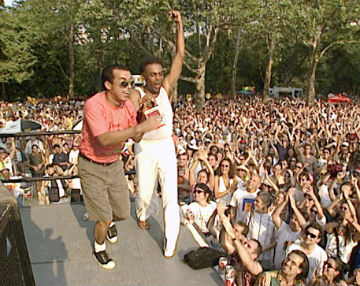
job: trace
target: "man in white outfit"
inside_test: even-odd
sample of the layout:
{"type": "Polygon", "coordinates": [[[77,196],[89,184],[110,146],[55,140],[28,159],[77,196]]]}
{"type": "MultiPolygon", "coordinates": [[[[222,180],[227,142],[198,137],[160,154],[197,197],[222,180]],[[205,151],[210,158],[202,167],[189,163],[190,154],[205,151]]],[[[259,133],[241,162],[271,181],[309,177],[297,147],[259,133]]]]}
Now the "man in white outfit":
{"type": "Polygon", "coordinates": [[[142,113],[145,111],[146,106],[153,105],[158,106],[158,110],[162,118],[163,125],[159,128],[150,132],[145,133],[141,141],[135,145],[135,159],[138,187],[138,192],[136,198],[136,211],[138,219],[138,224],[141,229],[146,230],[150,228],[147,220],[150,216],[149,209],[153,194],[159,181],[162,192],[162,198],[164,214],[164,228],[165,235],[164,256],[169,258],[174,256],[176,250],[176,246],[180,225],[177,190],[177,164],[174,144],[172,139],[173,121],[173,115],[171,105],[171,98],[170,93],[175,86],[181,74],[185,51],[184,35],[181,16],[178,11],[171,11],[171,15],[177,26],[177,31],[176,54],[173,60],[169,74],[164,77],[163,65],[160,59],[153,57],[144,59],[140,67],[140,71],[146,82],[145,86],[132,91],[130,97],[134,104],[136,109],[142,113]]]}

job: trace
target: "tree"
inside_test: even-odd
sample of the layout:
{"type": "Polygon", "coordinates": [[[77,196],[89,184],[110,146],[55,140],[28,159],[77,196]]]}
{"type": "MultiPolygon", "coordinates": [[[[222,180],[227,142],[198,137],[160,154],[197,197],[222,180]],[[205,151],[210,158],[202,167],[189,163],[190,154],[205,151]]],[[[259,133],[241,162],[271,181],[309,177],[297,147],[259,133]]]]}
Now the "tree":
{"type": "Polygon", "coordinates": [[[0,11],[0,33],[1,37],[0,42],[0,81],[2,84],[2,98],[5,99],[5,84],[11,82],[21,83],[31,78],[33,74],[33,67],[36,62],[36,58],[32,55],[32,48],[30,44],[30,39],[33,35],[26,23],[19,21],[18,15],[18,11],[14,9],[5,9],[0,11]]]}
{"type": "Polygon", "coordinates": [[[310,1],[305,0],[301,1],[297,1],[297,5],[301,12],[303,17],[304,33],[302,40],[304,44],[310,48],[308,72],[307,87],[308,103],[310,104],[314,101],[316,93],[316,71],[321,60],[329,49],[338,45],[346,45],[350,43],[359,41],[358,33],[359,29],[359,24],[360,6],[358,1],[350,0],[324,0],[310,1]]]}
{"type": "Polygon", "coordinates": [[[266,53],[267,57],[266,62],[264,82],[263,93],[265,100],[270,96],[268,92],[271,84],[273,67],[278,53],[284,45],[288,46],[290,42],[294,42],[297,38],[293,36],[297,34],[298,24],[297,10],[293,0],[258,0],[254,13],[256,14],[256,18],[250,27],[249,27],[252,34],[258,35],[264,39],[266,44],[266,53]]]}
{"type": "Polygon", "coordinates": [[[173,33],[171,22],[166,15],[172,9],[176,9],[181,11],[184,22],[186,45],[185,67],[190,75],[186,76],[182,75],[180,79],[193,83],[195,86],[195,96],[200,105],[204,101],[206,65],[209,60],[213,55],[218,35],[220,29],[226,29],[231,26],[234,22],[239,11],[238,7],[240,2],[235,0],[205,1],[196,0],[196,1],[183,0],[173,1],[152,1],[139,0],[135,1],[124,1],[123,6],[126,5],[125,11],[129,11],[127,29],[132,39],[144,54],[153,54],[164,57],[168,63],[174,53],[175,43],[175,33],[173,33]]]}
{"type": "Polygon", "coordinates": [[[242,9],[246,1],[240,1],[225,0],[221,1],[182,1],[182,5],[184,17],[187,21],[187,34],[188,32],[185,66],[194,76],[181,77],[181,79],[191,82],[195,84],[195,100],[197,105],[200,106],[204,103],[205,86],[206,66],[209,60],[214,54],[215,46],[217,42],[218,36],[220,30],[225,31],[233,27],[242,13],[242,9]]]}

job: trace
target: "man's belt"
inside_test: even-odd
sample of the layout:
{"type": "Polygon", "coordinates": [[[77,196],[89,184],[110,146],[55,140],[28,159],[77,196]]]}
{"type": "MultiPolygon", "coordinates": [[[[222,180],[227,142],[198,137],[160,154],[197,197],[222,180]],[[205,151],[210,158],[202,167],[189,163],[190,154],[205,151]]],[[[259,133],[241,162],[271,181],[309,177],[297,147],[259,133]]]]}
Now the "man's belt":
{"type": "Polygon", "coordinates": [[[104,166],[108,166],[118,161],[119,160],[112,161],[114,162],[107,163],[103,163],[97,162],[91,159],[80,153],[79,152],[79,156],[86,160],[95,164],[104,166]]]}

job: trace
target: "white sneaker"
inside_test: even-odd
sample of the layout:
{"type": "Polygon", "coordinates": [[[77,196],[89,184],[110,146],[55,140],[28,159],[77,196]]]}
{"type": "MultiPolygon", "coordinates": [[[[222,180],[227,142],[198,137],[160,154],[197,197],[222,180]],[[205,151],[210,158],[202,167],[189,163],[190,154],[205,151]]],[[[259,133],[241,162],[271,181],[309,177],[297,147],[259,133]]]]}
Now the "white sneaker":
{"type": "Polygon", "coordinates": [[[110,270],[114,269],[116,267],[116,263],[110,258],[105,250],[103,251],[97,252],[93,252],[93,256],[95,260],[98,264],[101,267],[105,269],[110,270]]]}
{"type": "Polygon", "coordinates": [[[167,248],[169,247],[165,248],[164,253],[165,254],[163,254],[165,258],[171,258],[175,255],[176,251],[176,249],[174,248],[167,248]]]}

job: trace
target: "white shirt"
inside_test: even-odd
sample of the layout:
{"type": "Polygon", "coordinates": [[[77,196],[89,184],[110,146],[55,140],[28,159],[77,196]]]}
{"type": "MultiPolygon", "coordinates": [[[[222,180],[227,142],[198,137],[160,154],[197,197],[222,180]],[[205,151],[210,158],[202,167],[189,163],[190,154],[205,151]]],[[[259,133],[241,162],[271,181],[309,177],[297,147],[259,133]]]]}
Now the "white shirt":
{"type": "MultiPolygon", "coordinates": [[[[315,271],[317,271],[317,273],[322,273],[322,271],[324,263],[327,259],[327,255],[324,249],[319,246],[320,245],[315,245],[315,247],[312,253],[307,255],[309,262],[309,272],[306,280],[307,284],[311,279],[312,278],[315,271]]],[[[300,240],[298,240],[298,241],[292,244],[288,247],[286,251],[286,255],[292,251],[293,250],[301,250],[300,244],[300,240]]]]}
{"type": "MultiPolygon", "coordinates": [[[[145,133],[142,139],[149,140],[157,140],[166,139],[172,136],[173,127],[172,122],[173,124],[173,114],[170,102],[166,91],[162,86],[159,93],[159,94],[155,99],[159,111],[162,119],[163,126],[159,128],[145,133]]],[[[145,92],[141,88],[137,87],[136,90],[138,90],[140,94],[141,98],[145,96],[145,92]]]]}
{"type": "Polygon", "coordinates": [[[250,193],[244,188],[239,188],[233,193],[232,198],[230,202],[230,206],[235,207],[236,207],[235,222],[236,223],[240,221],[245,222],[246,222],[247,215],[252,208],[254,202],[258,192],[261,190],[257,189],[254,193],[250,193]]]}
{"type": "Polygon", "coordinates": [[[72,149],[69,154],[69,162],[72,164],[77,164],[78,160],[79,151],[81,150],[77,149],[77,150],[72,149]]]}
{"type": "Polygon", "coordinates": [[[331,200],[329,195],[328,186],[324,184],[319,188],[319,194],[318,192],[320,199],[321,204],[325,209],[331,202],[331,200]]]}
{"type": "MultiPolygon", "coordinates": [[[[247,219],[249,230],[247,237],[249,238],[258,240],[261,244],[264,249],[271,245],[274,241],[274,235],[275,227],[270,213],[266,213],[262,214],[255,211],[252,213],[248,211],[247,219]]],[[[262,253],[259,257],[259,261],[273,261],[273,248],[262,253]]]]}
{"type": "MultiPolygon", "coordinates": [[[[351,237],[350,242],[346,244],[345,241],[344,236],[339,236],[339,246],[340,256],[341,260],[345,263],[349,262],[352,250],[357,244],[351,237]]],[[[329,255],[330,256],[337,257],[337,250],[336,235],[333,233],[327,235],[327,240],[326,251],[329,255]]]]}
{"type": "Polygon", "coordinates": [[[274,260],[275,268],[275,269],[279,270],[281,266],[281,264],[283,260],[286,256],[286,249],[289,243],[295,241],[300,238],[301,232],[301,230],[297,231],[298,232],[293,232],[288,224],[284,222],[282,222],[280,228],[275,230],[274,238],[277,243],[275,250],[274,260]]]}
{"type": "Polygon", "coordinates": [[[198,202],[194,202],[189,205],[189,209],[190,209],[194,216],[194,221],[204,234],[205,233],[209,232],[209,231],[207,227],[207,223],[217,206],[216,202],[210,201],[205,207],[201,206],[198,202]]]}

